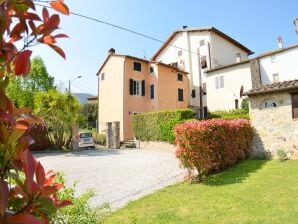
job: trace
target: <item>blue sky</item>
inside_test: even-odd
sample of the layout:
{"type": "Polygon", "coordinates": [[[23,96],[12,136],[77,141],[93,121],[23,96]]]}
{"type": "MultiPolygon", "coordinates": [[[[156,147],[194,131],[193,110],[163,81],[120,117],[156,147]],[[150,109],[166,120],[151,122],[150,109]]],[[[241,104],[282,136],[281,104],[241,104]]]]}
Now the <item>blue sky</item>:
{"type": "MultiPolygon", "coordinates": [[[[92,17],[137,31],[161,40],[166,40],[173,31],[185,25],[189,27],[198,27],[213,26],[235,39],[253,51],[257,54],[277,48],[277,37],[282,35],[284,44],[286,46],[298,43],[298,36],[295,32],[293,20],[298,17],[298,1],[292,0],[252,0],[248,1],[234,0],[204,0],[153,0],[149,1],[141,0],[100,0],[78,1],[65,0],[71,11],[92,17]]],[[[65,50],[67,60],[61,58],[46,46],[36,46],[34,55],[39,55],[44,59],[50,75],[54,76],[57,84],[64,83],[66,89],[68,80],[81,75],[82,79],[73,81],[71,88],[73,92],[83,92],[97,95],[97,71],[107,55],[107,51],[112,47],[116,49],[117,53],[150,58],[161,45],[160,43],[102,24],[71,15],[71,16],[61,16],[61,33],[67,34],[70,38],[59,41],[59,45],[65,50]]]]}

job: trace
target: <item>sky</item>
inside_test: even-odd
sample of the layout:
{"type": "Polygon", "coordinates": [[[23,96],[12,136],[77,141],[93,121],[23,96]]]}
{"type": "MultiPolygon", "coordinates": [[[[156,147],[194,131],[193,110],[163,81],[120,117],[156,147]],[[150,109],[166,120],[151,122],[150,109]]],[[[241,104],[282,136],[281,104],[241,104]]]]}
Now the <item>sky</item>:
{"type": "MultiPolygon", "coordinates": [[[[185,25],[189,27],[199,27],[214,26],[253,51],[257,54],[277,48],[277,37],[282,35],[284,47],[298,43],[298,36],[295,32],[294,19],[298,17],[298,1],[294,0],[207,0],[153,0],[149,1],[141,0],[98,0],[78,1],[64,0],[72,12],[77,13],[127,28],[164,41],[168,38],[171,33],[185,25]]],[[[37,46],[33,48],[34,54],[41,56],[44,60],[50,75],[54,77],[57,85],[62,89],[68,88],[68,80],[72,80],[71,85],[71,91],[77,93],[88,93],[96,96],[99,88],[96,73],[105,59],[110,48],[114,48],[116,53],[130,55],[142,58],[151,58],[161,45],[161,43],[103,24],[72,15],[68,16],[61,15],[61,21],[59,33],[66,33],[70,38],[59,40],[58,45],[66,52],[66,61],[47,46],[37,46]],[[80,79],[75,78],[82,75],[80,79]]]]}

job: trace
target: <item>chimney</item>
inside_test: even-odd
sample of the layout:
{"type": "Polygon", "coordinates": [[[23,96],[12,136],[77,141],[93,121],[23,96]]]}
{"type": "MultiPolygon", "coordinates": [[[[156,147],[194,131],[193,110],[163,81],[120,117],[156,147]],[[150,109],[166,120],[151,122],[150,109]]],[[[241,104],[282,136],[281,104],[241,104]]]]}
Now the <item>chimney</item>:
{"type": "Polygon", "coordinates": [[[187,29],[188,27],[189,26],[183,25],[183,29],[187,29]]]}
{"type": "Polygon", "coordinates": [[[236,63],[242,62],[241,61],[241,55],[242,54],[238,53],[236,55],[236,63]]]}
{"type": "Polygon", "coordinates": [[[115,54],[115,49],[114,48],[110,48],[108,52],[109,55],[111,55],[115,54]]]}
{"type": "Polygon", "coordinates": [[[277,40],[278,40],[278,48],[281,49],[283,48],[283,41],[281,36],[279,36],[277,40]]]}

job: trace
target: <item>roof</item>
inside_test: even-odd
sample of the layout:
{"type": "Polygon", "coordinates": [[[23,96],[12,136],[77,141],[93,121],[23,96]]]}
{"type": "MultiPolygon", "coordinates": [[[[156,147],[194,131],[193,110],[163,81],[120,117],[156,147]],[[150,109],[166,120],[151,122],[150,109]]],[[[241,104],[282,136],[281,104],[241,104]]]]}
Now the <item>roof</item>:
{"type": "Polygon", "coordinates": [[[297,45],[293,45],[288,47],[274,50],[268,51],[258,55],[254,58],[246,60],[241,62],[225,65],[220,66],[207,70],[206,73],[207,73],[219,70],[224,69],[235,66],[242,64],[248,63],[249,62],[254,59],[258,59],[261,58],[284,52],[288,50],[295,49],[293,48],[298,48],[298,43],[297,45]]]}
{"type": "Polygon", "coordinates": [[[172,69],[174,69],[178,72],[187,74],[186,73],[188,72],[179,69],[179,68],[174,67],[170,65],[164,63],[152,61],[136,57],[128,55],[116,54],[109,54],[101,66],[96,74],[98,75],[96,76],[98,76],[105,65],[108,61],[110,57],[119,57],[128,58],[139,61],[142,61],[146,63],[150,63],[160,65],[165,66],[172,69]]]}
{"type": "Polygon", "coordinates": [[[293,80],[281,82],[268,84],[264,85],[260,85],[253,89],[249,91],[244,93],[243,95],[251,96],[260,94],[278,92],[289,91],[294,90],[298,90],[298,78],[297,80],[293,80]]]}
{"type": "Polygon", "coordinates": [[[87,100],[98,100],[98,96],[94,96],[92,97],[88,97],[87,100]]]}
{"type": "Polygon", "coordinates": [[[237,46],[249,54],[249,55],[255,53],[237,41],[219,30],[214,27],[210,27],[192,28],[180,29],[173,32],[160,48],[157,52],[153,55],[152,60],[156,60],[157,57],[164,49],[174,38],[176,35],[182,32],[212,32],[223,38],[237,46]]]}

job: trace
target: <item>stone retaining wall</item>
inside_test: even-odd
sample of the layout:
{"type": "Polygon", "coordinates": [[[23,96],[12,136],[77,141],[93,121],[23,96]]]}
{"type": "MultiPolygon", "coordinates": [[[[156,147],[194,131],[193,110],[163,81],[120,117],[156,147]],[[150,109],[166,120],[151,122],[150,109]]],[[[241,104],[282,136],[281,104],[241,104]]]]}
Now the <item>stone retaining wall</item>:
{"type": "Polygon", "coordinates": [[[253,154],[260,154],[261,152],[268,151],[273,155],[275,155],[277,150],[281,149],[289,153],[290,156],[295,159],[298,159],[298,120],[293,120],[292,115],[292,108],[291,95],[288,93],[275,93],[273,94],[268,94],[252,96],[250,98],[250,117],[252,124],[255,129],[255,136],[253,142],[253,154]],[[271,100],[276,103],[276,107],[262,109],[262,104],[267,100],[271,100]]]}

